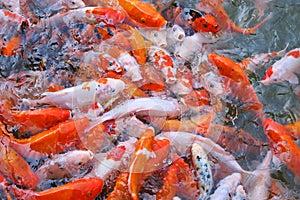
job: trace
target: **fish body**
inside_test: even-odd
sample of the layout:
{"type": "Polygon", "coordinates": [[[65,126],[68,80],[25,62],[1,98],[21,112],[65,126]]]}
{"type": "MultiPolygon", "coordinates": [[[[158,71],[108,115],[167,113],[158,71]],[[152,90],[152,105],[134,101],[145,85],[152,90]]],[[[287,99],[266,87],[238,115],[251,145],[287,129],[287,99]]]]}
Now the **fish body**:
{"type": "Polygon", "coordinates": [[[284,57],[277,61],[271,66],[266,71],[262,81],[261,82],[266,85],[270,85],[269,84],[281,82],[286,80],[287,81],[292,84],[298,84],[299,82],[297,77],[296,74],[300,74],[300,48],[296,48],[288,52],[284,57]]]}
{"type": "Polygon", "coordinates": [[[83,83],[80,85],[68,88],[55,92],[48,92],[41,94],[45,97],[37,100],[29,100],[29,104],[30,103],[34,105],[41,104],[48,104],[67,109],[71,109],[87,107],[91,107],[98,103],[100,107],[101,106],[115,96],[125,88],[125,85],[123,81],[117,79],[107,78],[103,78],[96,81],[95,80],[88,82],[83,83]]]}
{"type": "Polygon", "coordinates": [[[247,193],[245,191],[243,186],[242,185],[238,185],[236,189],[236,190],[233,195],[232,200],[246,200],[247,198],[247,193]]]}
{"type": "Polygon", "coordinates": [[[230,175],[221,180],[218,184],[217,188],[214,193],[210,196],[210,199],[218,200],[222,200],[227,199],[229,200],[232,195],[233,197],[234,192],[235,192],[237,187],[241,180],[242,175],[238,173],[234,173],[230,175]]]}
{"type": "Polygon", "coordinates": [[[162,48],[166,48],[167,44],[167,30],[166,28],[162,28],[158,30],[150,27],[148,28],[141,28],[137,29],[143,37],[144,37],[148,40],[151,41],[152,45],[157,46],[162,48]]]}
{"type": "Polygon", "coordinates": [[[121,118],[130,114],[135,113],[149,112],[151,116],[159,116],[161,117],[174,116],[179,113],[180,108],[178,102],[176,101],[163,100],[163,99],[152,97],[154,98],[141,98],[128,100],[117,106],[96,119],[95,122],[97,124],[101,123],[105,121],[121,118]]]}
{"type": "Polygon", "coordinates": [[[77,179],[66,184],[55,187],[46,190],[35,192],[37,191],[21,189],[14,185],[10,186],[9,190],[17,199],[30,200],[38,200],[61,199],[69,200],[73,199],[88,200],[93,200],[102,190],[103,184],[103,180],[98,178],[80,178],[82,179],[77,179]]]}
{"type": "Polygon", "coordinates": [[[200,195],[198,199],[207,199],[209,196],[213,186],[213,178],[211,168],[206,153],[200,145],[196,143],[194,143],[191,148],[192,158],[193,164],[196,170],[197,170],[198,186],[200,190],[200,195]]]}
{"type": "Polygon", "coordinates": [[[137,0],[119,0],[119,3],[126,12],[128,16],[128,21],[139,27],[146,27],[161,28],[166,25],[166,20],[161,15],[152,5],[147,2],[145,2],[137,0]]]}
{"type": "Polygon", "coordinates": [[[260,199],[265,200],[269,199],[269,195],[272,185],[272,179],[270,173],[270,165],[272,161],[273,155],[271,151],[269,151],[262,162],[257,168],[257,169],[252,172],[251,173],[245,181],[243,185],[244,185],[246,190],[247,190],[247,194],[249,199],[260,199]]]}
{"type": "Polygon", "coordinates": [[[91,151],[79,150],[74,150],[63,154],[59,154],[55,155],[44,163],[41,167],[39,167],[35,173],[36,173],[39,178],[39,182],[45,181],[48,179],[56,179],[56,180],[64,178],[70,178],[78,176],[86,166],[93,158],[93,154],[91,151]]]}
{"type": "Polygon", "coordinates": [[[173,60],[170,54],[165,50],[161,48],[155,46],[151,46],[148,50],[149,60],[154,64],[155,68],[156,68],[161,71],[166,82],[166,83],[171,84],[175,83],[176,79],[176,69],[174,66],[173,60]]]}
{"type": "Polygon", "coordinates": [[[276,122],[272,119],[271,118],[267,118],[263,121],[264,131],[269,141],[269,145],[274,155],[275,156],[279,158],[295,175],[296,176],[300,176],[300,171],[299,167],[300,163],[300,149],[293,139],[289,134],[286,128],[282,125],[276,122]]]}

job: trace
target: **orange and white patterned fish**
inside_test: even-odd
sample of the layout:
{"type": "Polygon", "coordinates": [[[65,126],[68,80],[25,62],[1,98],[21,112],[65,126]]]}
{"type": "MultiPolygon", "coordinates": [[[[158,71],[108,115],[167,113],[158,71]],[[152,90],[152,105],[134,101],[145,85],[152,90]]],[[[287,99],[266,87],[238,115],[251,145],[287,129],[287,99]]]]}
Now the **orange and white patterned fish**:
{"type": "Polygon", "coordinates": [[[297,78],[296,74],[300,74],[300,48],[297,48],[290,51],[282,58],[276,62],[271,66],[268,68],[262,81],[261,82],[265,85],[269,85],[269,84],[281,82],[286,80],[287,81],[292,84],[298,84],[299,82],[298,78],[297,78]]]}

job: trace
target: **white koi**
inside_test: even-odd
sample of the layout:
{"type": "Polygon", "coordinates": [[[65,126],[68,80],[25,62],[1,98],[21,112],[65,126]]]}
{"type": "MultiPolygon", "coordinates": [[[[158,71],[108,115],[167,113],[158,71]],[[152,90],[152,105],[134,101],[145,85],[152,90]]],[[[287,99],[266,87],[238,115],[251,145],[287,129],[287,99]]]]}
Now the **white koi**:
{"type": "Polygon", "coordinates": [[[105,78],[95,81],[85,82],[80,85],[68,88],[55,92],[46,92],[42,94],[44,97],[40,99],[34,100],[23,100],[28,101],[31,105],[44,104],[48,104],[67,109],[83,108],[88,107],[92,107],[96,104],[101,108],[103,104],[119,94],[125,87],[125,83],[121,80],[109,78],[105,78]]]}
{"type": "Polygon", "coordinates": [[[167,32],[166,28],[162,28],[158,30],[157,29],[149,28],[139,28],[138,30],[141,35],[148,40],[151,41],[152,45],[157,46],[162,48],[166,48],[167,44],[167,32]]]}
{"type": "Polygon", "coordinates": [[[185,32],[179,25],[176,24],[171,27],[167,27],[167,50],[173,54],[176,46],[181,44],[181,43],[185,38],[186,37],[185,32]]]}
{"type": "Polygon", "coordinates": [[[75,177],[78,175],[82,174],[82,171],[87,165],[93,159],[94,155],[91,151],[79,150],[74,150],[63,154],[59,154],[55,155],[45,162],[42,166],[38,168],[36,172],[35,172],[39,178],[40,183],[45,181],[49,179],[56,179],[56,180],[68,177],[68,178],[75,177]]]}
{"type": "Polygon", "coordinates": [[[244,185],[247,191],[248,197],[250,199],[259,199],[263,200],[268,199],[269,195],[272,185],[272,179],[270,173],[270,164],[272,160],[273,156],[272,152],[270,150],[262,162],[257,168],[257,169],[252,172],[248,176],[244,182],[243,186],[244,185]]]}
{"type": "Polygon", "coordinates": [[[117,134],[125,133],[133,137],[139,138],[144,131],[148,128],[148,125],[147,125],[140,120],[135,116],[129,116],[129,117],[117,119],[115,122],[116,126],[115,130],[117,134]]]}
{"type": "Polygon", "coordinates": [[[155,116],[162,117],[175,116],[180,113],[180,107],[177,101],[175,100],[166,100],[158,98],[153,97],[153,98],[149,97],[151,98],[146,98],[132,99],[125,101],[121,104],[115,107],[101,116],[97,118],[93,124],[97,124],[102,123],[109,120],[121,118],[129,115],[133,113],[142,114],[146,112],[148,116],[155,116]]]}
{"type": "Polygon", "coordinates": [[[217,200],[230,200],[236,190],[237,187],[241,180],[241,176],[242,177],[240,173],[234,173],[230,175],[221,180],[218,184],[218,186],[214,193],[210,196],[210,199],[217,200]]]}
{"type": "Polygon", "coordinates": [[[197,180],[200,191],[200,195],[198,199],[203,199],[203,200],[208,198],[213,186],[213,178],[211,168],[206,153],[200,145],[196,143],[194,143],[191,148],[192,158],[193,164],[196,170],[197,174],[197,180]]]}
{"type": "Polygon", "coordinates": [[[286,80],[287,81],[292,84],[298,84],[299,82],[297,77],[296,74],[300,74],[300,48],[296,48],[288,52],[284,57],[277,61],[271,66],[268,68],[262,81],[261,82],[265,85],[269,85],[269,84],[281,82],[286,80]]]}

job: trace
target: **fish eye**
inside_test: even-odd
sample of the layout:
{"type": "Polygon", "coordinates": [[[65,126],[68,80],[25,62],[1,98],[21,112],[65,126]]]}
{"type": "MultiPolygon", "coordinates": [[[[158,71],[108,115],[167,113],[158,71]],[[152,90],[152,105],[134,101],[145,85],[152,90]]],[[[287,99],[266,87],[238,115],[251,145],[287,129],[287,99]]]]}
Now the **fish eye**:
{"type": "Polygon", "coordinates": [[[158,37],[158,33],[156,32],[155,31],[153,35],[155,36],[153,37],[158,37]]]}
{"type": "Polygon", "coordinates": [[[146,23],[146,19],[145,18],[141,18],[141,22],[144,23],[146,23]]]}
{"type": "Polygon", "coordinates": [[[78,162],[77,164],[78,166],[82,165],[82,162],[78,162]]]}
{"type": "Polygon", "coordinates": [[[276,82],[279,80],[276,78],[274,78],[273,81],[276,82]]]}
{"type": "Polygon", "coordinates": [[[76,4],[75,1],[72,1],[71,4],[74,5],[76,4]]]}
{"type": "Polygon", "coordinates": [[[177,28],[175,26],[173,29],[173,32],[176,32],[177,30],[177,28]]]}

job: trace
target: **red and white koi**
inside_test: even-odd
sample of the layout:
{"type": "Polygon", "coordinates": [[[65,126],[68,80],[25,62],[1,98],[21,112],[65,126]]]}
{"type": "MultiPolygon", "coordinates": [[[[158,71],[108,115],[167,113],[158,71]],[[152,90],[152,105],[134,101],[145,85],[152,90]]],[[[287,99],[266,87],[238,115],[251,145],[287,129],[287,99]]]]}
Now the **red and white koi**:
{"type": "Polygon", "coordinates": [[[84,108],[88,107],[92,109],[95,104],[99,107],[99,112],[103,112],[102,106],[106,107],[105,106],[109,100],[113,99],[113,97],[117,96],[120,92],[124,90],[125,86],[124,82],[118,79],[107,78],[103,78],[96,81],[95,80],[88,82],[83,83],[80,85],[68,88],[55,92],[46,92],[42,94],[44,97],[40,99],[34,100],[28,100],[31,105],[44,104],[48,104],[67,109],[84,108]]]}
{"type": "Polygon", "coordinates": [[[288,46],[288,44],[285,48],[280,51],[276,52],[276,51],[268,53],[264,53],[255,55],[252,57],[243,59],[241,62],[237,63],[243,70],[248,70],[252,72],[254,72],[262,67],[263,67],[263,65],[269,62],[272,58],[279,57],[283,57],[285,53],[288,46]]]}
{"type": "MultiPolygon", "coordinates": [[[[134,151],[136,142],[137,142],[137,139],[133,137],[130,137],[130,139],[124,142],[120,142],[120,144],[109,151],[105,158],[103,159],[98,159],[95,164],[92,170],[87,176],[88,177],[97,177],[103,179],[104,181],[113,170],[123,170],[122,167],[128,166],[130,157],[134,151]]],[[[97,158],[97,153],[95,156],[96,160],[97,158]]]]}
{"type": "Polygon", "coordinates": [[[173,60],[170,54],[165,50],[161,48],[154,46],[152,46],[148,49],[149,61],[153,63],[155,67],[156,68],[161,71],[167,84],[172,84],[176,82],[176,69],[174,66],[173,60]]]}
{"type": "Polygon", "coordinates": [[[300,48],[296,48],[288,52],[284,57],[277,61],[271,66],[268,68],[261,82],[265,85],[269,85],[269,84],[281,82],[286,80],[287,81],[292,84],[298,84],[299,82],[297,77],[296,74],[300,74],[300,48]]]}
{"type": "Polygon", "coordinates": [[[268,199],[269,195],[272,185],[272,179],[270,173],[270,165],[272,161],[273,155],[271,151],[269,151],[262,162],[257,168],[257,169],[250,173],[248,177],[243,181],[244,183],[243,184],[247,192],[249,200],[250,199],[268,199]]]}
{"type": "Polygon", "coordinates": [[[241,181],[242,176],[241,175],[240,173],[234,173],[230,175],[221,180],[218,184],[217,188],[211,196],[210,194],[210,199],[219,200],[227,199],[233,196],[235,192],[237,187],[241,181]]]}
{"type": "Polygon", "coordinates": [[[48,179],[56,179],[56,180],[68,177],[69,178],[76,177],[83,173],[84,168],[86,167],[88,163],[92,160],[94,156],[92,152],[91,151],[79,150],[74,150],[63,154],[57,154],[53,156],[45,162],[42,166],[37,169],[36,174],[39,178],[40,183],[45,181],[48,179]]]}
{"type": "Polygon", "coordinates": [[[203,149],[199,144],[195,143],[194,142],[191,148],[192,158],[192,159],[195,170],[196,168],[198,186],[200,191],[200,194],[199,199],[207,199],[212,190],[213,184],[213,178],[211,169],[210,164],[208,160],[206,152],[203,149]]]}

